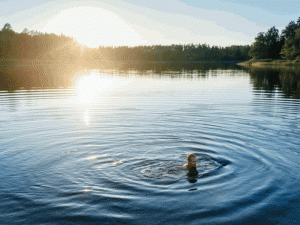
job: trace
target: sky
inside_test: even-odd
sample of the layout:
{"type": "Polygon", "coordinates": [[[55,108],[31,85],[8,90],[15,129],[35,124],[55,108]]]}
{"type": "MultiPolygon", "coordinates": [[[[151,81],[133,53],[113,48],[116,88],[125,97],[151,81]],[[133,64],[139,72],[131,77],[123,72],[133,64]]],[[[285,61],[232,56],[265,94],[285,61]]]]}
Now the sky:
{"type": "Polygon", "coordinates": [[[13,31],[22,32],[24,28],[50,33],[63,34],[74,37],[80,43],[92,47],[129,45],[127,46],[144,45],[199,44],[206,44],[220,46],[243,45],[251,45],[259,32],[265,32],[274,25],[280,32],[291,20],[296,21],[300,16],[300,4],[295,0],[266,0],[262,1],[228,0],[221,1],[217,0],[202,1],[190,0],[153,0],[149,1],[133,0],[87,0],[83,1],[73,0],[41,0],[37,1],[29,0],[0,0],[0,30],[7,23],[11,24],[13,31]]]}

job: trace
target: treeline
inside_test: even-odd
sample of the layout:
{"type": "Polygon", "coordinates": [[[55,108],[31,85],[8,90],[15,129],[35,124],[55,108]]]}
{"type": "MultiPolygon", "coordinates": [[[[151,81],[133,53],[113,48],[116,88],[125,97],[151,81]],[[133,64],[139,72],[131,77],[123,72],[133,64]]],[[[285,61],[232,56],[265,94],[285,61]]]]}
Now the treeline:
{"type": "Polygon", "coordinates": [[[169,46],[156,45],[152,46],[142,46],[130,47],[126,46],[116,47],[109,47],[89,48],[79,45],[73,38],[62,35],[51,34],[32,31],[25,29],[20,33],[13,31],[11,25],[7,23],[0,31],[0,59],[33,60],[52,60],[76,63],[87,61],[93,64],[98,64],[107,61],[134,61],[153,62],[155,61],[182,62],[236,60],[245,60],[249,58],[248,54],[251,46],[235,46],[226,47],[210,46],[206,44],[169,45],[169,46]]]}
{"type": "Polygon", "coordinates": [[[37,59],[40,60],[61,60],[73,63],[80,57],[80,46],[73,38],[62,35],[58,35],[38,32],[25,29],[20,33],[13,31],[11,25],[7,23],[0,31],[0,59],[33,60],[37,59]]]}
{"type": "Polygon", "coordinates": [[[142,46],[130,47],[126,46],[116,47],[100,47],[97,49],[91,49],[87,50],[85,54],[86,58],[92,61],[96,61],[100,62],[107,61],[133,61],[156,62],[156,61],[171,62],[177,61],[178,62],[212,61],[233,60],[244,60],[249,59],[248,54],[251,46],[234,46],[226,47],[210,46],[206,44],[188,44],[186,45],[174,45],[164,46],[160,45],[148,46],[142,46]]]}
{"type": "Polygon", "coordinates": [[[255,39],[255,41],[250,50],[249,55],[251,57],[254,59],[281,59],[279,58],[290,60],[300,60],[300,16],[297,22],[291,21],[283,30],[281,34],[279,34],[279,30],[274,27],[270,28],[266,33],[260,32],[255,39]]]}

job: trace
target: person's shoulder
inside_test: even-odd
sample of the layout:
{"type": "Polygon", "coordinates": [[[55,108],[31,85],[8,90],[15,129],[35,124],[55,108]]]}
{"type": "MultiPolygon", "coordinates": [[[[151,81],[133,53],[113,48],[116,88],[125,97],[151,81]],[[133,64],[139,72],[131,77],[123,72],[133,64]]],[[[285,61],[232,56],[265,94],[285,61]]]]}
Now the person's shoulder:
{"type": "Polygon", "coordinates": [[[187,170],[187,165],[182,165],[178,167],[180,170],[187,170]]]}

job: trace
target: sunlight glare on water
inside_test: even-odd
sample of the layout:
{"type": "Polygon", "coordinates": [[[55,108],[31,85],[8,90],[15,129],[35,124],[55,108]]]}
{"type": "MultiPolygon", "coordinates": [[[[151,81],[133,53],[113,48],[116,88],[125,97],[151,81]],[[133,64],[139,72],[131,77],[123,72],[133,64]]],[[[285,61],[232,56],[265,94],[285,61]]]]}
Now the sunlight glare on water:
{"type": "Polygon", "coordinates": [[[74,100],[74,104],[82,111],[83,116],[82,116],[84,124],[89,127],[92,117],[91,119],[92,114],[91,112],[93,107],[100,104],[111,104],[112,96],[116,94],[126,88],[132,83],[131,79],[125,78],[118,76],[112,76],[104,73],[100,73],[94,70],[90,71],[85,71],[85,75],[80,76],[76,83],[75,89],[77,94],[74,100]]]}
{"type": "Polygon", "coordinates": [[[78,98],[78,103],[86,105],[100,103],[106,99],[111,94],[124,88],[129,85],[130,81],[130,80],[118,77],[109,76],[106,74],[102,74],[98,72],[93,71],[88,74],[89,75],[82,76],[79,78],[77,82],[75,87],[76,87],[78,98]]]}

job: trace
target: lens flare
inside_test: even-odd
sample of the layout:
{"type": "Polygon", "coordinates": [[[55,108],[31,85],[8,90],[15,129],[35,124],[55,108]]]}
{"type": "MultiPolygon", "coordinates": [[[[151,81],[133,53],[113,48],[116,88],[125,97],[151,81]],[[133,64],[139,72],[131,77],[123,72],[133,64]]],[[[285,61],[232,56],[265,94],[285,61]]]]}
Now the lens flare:
{"type": "Polygon", "coordinates": [[[77,7],[62,11],[55,17],[47,23],[45,27],[40,31],[49,33],[62,34],[75,38],[80,43],[92,48],[96,48],[100,46],[121,46],[125,45],[130,46],[146,44],[148,42],[140,36],[133,28],[122,20],[123,19],[111,12],[97,7],[77,7]]]}

